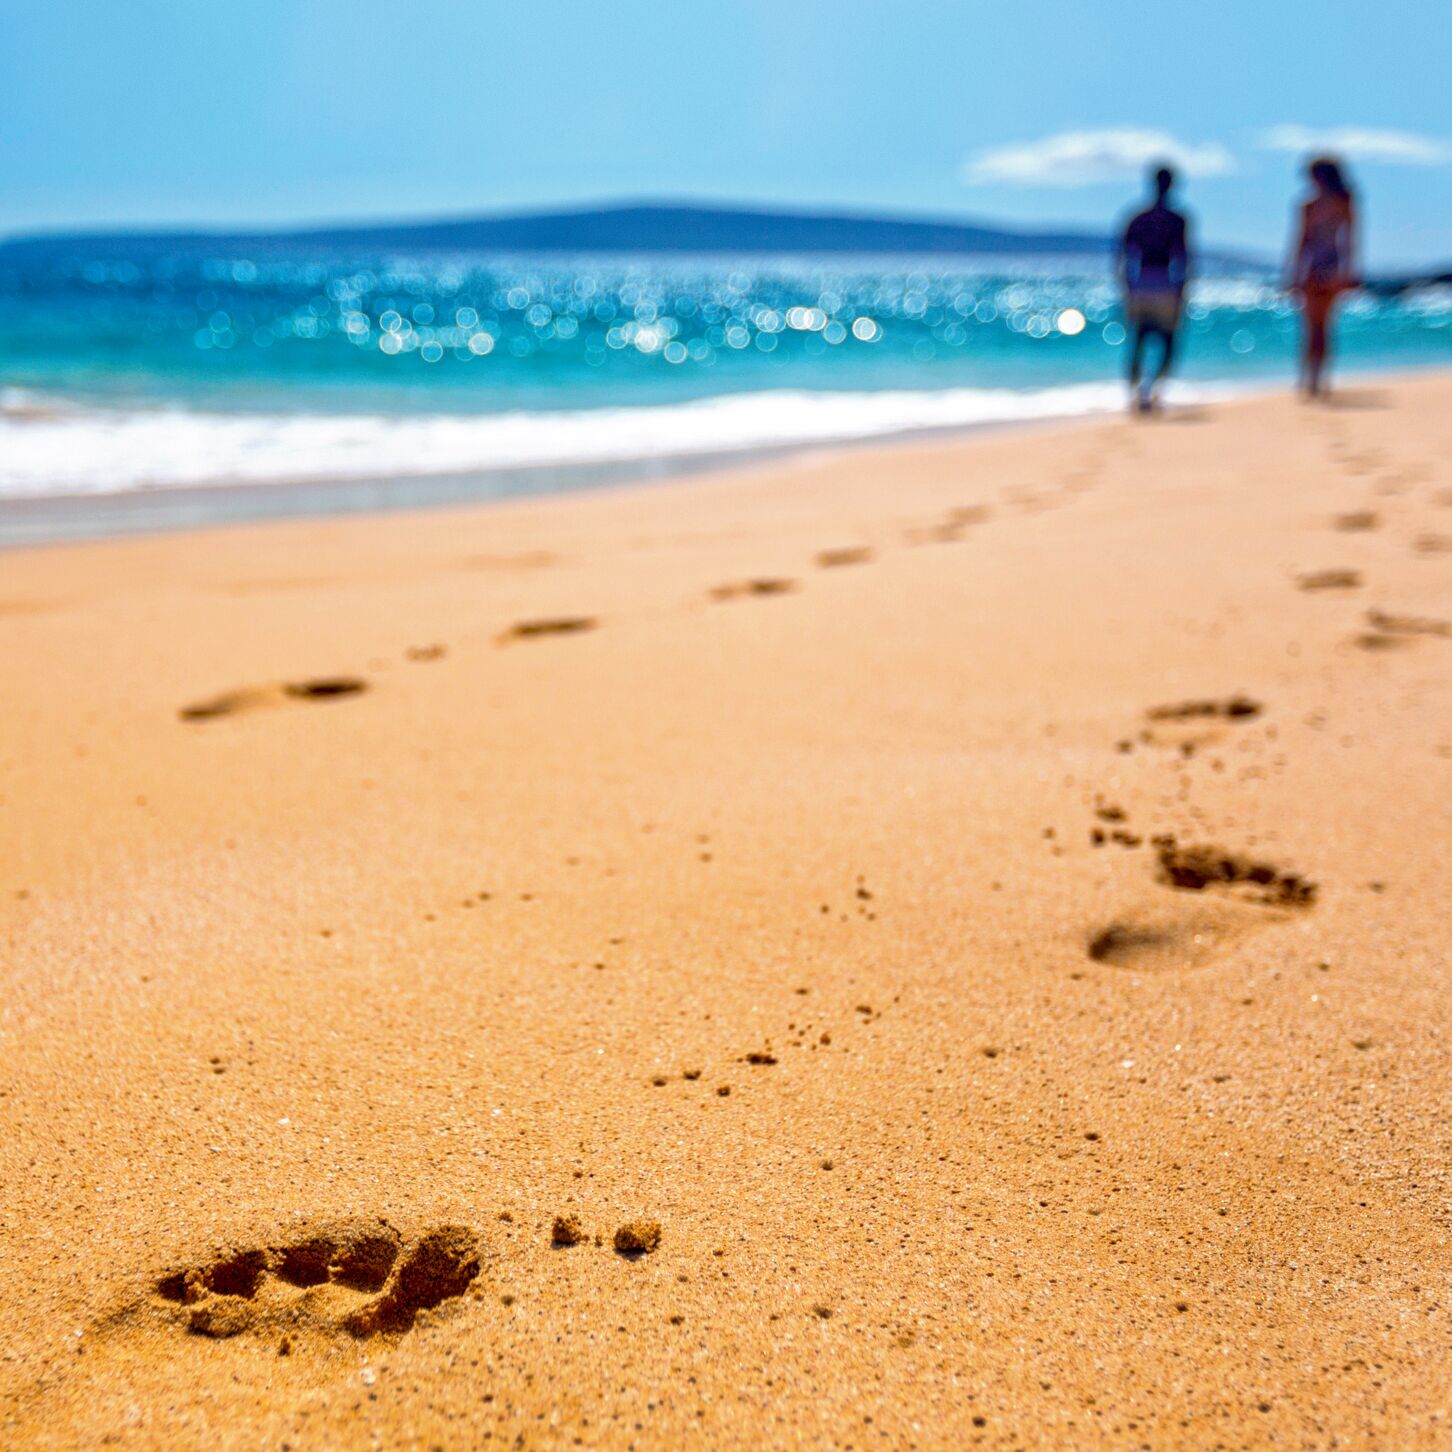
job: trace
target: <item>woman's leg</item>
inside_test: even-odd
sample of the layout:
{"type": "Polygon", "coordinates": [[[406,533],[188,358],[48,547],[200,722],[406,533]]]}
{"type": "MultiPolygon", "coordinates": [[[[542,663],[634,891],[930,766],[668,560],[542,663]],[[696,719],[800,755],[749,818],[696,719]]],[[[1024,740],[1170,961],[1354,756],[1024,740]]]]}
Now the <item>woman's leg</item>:
{"type": "Polygon", "coordinates": [[[1320,340],[1320,366],[1318,370],[1318,391],[1324,391],[1326,385],[1325,376],[1332,352],[1332,322],[1336,306],[1340,295],[1338,290],[1332,289],[1327,292],[1321,319],[1320,340]]]}
{"type": "Polygon", "coordinates": [[[1329,321],[1335,298],[1334,290],[1324,288],[1306,289],[1303,298],[1305,329],[1302,382],[1307,393],[1316,397],[1322,390],[1322,381],[1329,348],[1329,321]]]}

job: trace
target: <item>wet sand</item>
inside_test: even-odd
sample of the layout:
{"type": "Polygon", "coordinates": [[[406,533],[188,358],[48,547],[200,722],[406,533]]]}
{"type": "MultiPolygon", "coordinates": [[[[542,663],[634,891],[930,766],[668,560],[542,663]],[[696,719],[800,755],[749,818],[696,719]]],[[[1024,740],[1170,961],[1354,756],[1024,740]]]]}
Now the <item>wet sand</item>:
{"type": "Polygon", "coordinates": [[[0,974],[0,1443],[3,1447],[1045,1447],[1446,1446],[1449,1432],[1447,1229],[1452,813],[1452,377],[1368,386],[1321,410],[1270,398],[1139,424],[1123,420],[823,456],[675,485],[432,513],[281,523],[0,556],[0,974]]]}

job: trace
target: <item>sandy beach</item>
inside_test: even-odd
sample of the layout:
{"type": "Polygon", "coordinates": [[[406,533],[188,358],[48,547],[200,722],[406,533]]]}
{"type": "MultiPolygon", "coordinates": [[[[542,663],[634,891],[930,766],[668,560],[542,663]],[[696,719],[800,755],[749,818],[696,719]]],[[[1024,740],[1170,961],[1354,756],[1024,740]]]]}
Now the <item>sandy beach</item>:
{"type": "Polygon", "coordinates": [[[1450,1439],[1447,1189],[1452,1066],[1452,374],[1361,384],[1324,409],[1270,397],[1138,423],[1120,419],[820,455],[692,481],[486,507],[256,525],[0,554],[0,974],[0,1444],[7,1448],[906,1447],[1446,1447],[1450,1439]]]}

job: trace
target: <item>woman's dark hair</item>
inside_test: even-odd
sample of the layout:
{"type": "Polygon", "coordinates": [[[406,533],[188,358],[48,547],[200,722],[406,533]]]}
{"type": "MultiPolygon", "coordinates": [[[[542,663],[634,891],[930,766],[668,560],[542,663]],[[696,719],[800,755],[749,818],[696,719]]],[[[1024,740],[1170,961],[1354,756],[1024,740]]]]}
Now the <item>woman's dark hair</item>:
{"type": "Polygon", "coordinates": [[[1337,159],[1327,156],[1314,158],[1307,167],[1310,178],[1326,191],[1332,194],[1349,200],[1352,195],[1351,188],[1344,174],[1341,163],[1337,159]]]}

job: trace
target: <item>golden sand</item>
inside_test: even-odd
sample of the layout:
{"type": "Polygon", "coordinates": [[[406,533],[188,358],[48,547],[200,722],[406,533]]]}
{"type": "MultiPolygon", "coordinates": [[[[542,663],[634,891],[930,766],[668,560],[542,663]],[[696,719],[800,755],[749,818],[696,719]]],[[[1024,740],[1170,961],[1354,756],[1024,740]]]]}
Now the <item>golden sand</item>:
{"type": "Polygon", "coordinates": [[[1271,398],[1145,424],[1120,421],[829,455],[678,485],[445,512],[256,526],[0,555],[0,973],[0,1446],[176,1448],[1448,1446],[1452,1392],[1447,1295],[1452,797],[1452,557],[1452,385],[1444,375],[1371,387],[1322,410],[1271,398]]]}

